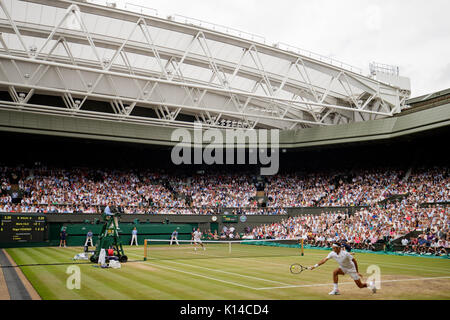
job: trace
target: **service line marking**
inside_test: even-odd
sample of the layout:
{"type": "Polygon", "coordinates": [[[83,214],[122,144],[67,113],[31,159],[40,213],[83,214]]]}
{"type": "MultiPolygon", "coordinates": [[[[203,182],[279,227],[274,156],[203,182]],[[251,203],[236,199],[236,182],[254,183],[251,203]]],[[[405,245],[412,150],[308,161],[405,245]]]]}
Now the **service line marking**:
{"type": "MultiPolygon", "coordinates": [[[[333,283],[312,284],[306,285],[289,285],[273,287],[264,287],[258,288],[252,287],[238,283],[206,276],[204,275],[186,271],[177,269],[172,267],[165,266],[160,264],[156,264],[145,261],[145,263],[161,268],[179,272],[212,280],[229,284],[254,290],[261,290],[284,289],[295,288],[310,287],[331,286],[333,283]]],[[[405,279],[389,280],[381,281],[381,283],[403,282],[412,281],[421,281],[441,279],[450,279],[450,276],[443,276],[441,277],[415,278],[411,279],[405,279]]],[[[197,267],[201,268],[208,269],[208,268],[176,262],[169,260],[164,260],[167,262],[171,262],[182,265],[193,267],[197,267]]],[[[341,282],[340,285],[347,284],[354,284],[354,282],[341,282]]],[[[222,270],[214,269],[214,271],[229,273],[226,271],[222,270]]],[[[267,281],[267,279],[258,278],[261,280],[267,281]]],[[[249,277],[251,276],[240,275],[245,277],[249,277]]],[[[152,261],[158,261],[157,259],[152,261]]],[[[251,278],[256,278],[255,276],[251,278]]],[[[234,275],[238,274],[233,273],[234,275]]]]}
{"type": "Polygon", "coordinates": [[[191,275],[200,277],[208,279],[233,285],[246,288],[249,289],[256,290],[257,288],[252,287],[248,286],[238,283],[224,280],[211,277],[200,274],[190,272],[166,266],[164,266],[160,264],[149,263],[148,261],[143,262],[143,263],[151,265],[158,268],[166,269],[191,275]]]}
{"type": "MultiPolygon", "coordinates": [[[[275,287],[271,287],[255,288],[255,290],[261,290],[282,289],[296,288],[309,287],[331,286],[334,284],[330,283],[324,283],[320,284],[298,285],[283,286],[275,287]]],[[[437,279],[450,279],[450,275],[445,277],[437,277],[423,278],[405,279],[389,280],[381,281],[381,283],[401,282],[414,281],[436,280],[437,279]]],[[[354,282],[342,282],[338,284],[340,285],[347,284],[354,284],[354,282]]]]}
{"type": "Polygon", "coordinates": [[[219,272],[236,276],[263,281],[281,284],[287,286],[289,286],[289,284],[278,281],[261,278],[253,276],[244,275],[234,272],[224,271],[226,270],[208,268],[196,265],[187,264],[173,261],[169,259],[168,263],[169,262],[186,266],[192,267],[199,268],[215,272],[219,272]]]}

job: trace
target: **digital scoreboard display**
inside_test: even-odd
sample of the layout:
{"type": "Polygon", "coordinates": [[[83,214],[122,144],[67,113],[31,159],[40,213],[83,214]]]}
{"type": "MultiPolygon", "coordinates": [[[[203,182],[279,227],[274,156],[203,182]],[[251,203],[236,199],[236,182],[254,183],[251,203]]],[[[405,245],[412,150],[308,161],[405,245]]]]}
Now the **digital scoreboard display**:
{"type": "Polygon", "coordinates": [[[43,242],[45,237],[46,225],[46,220],[44,215],[32,214],[28,215],[24,214],[0,214],[0,247],[2,243],[29,242],[43,242]]]}
{"type": "Polygon", "coordinates": [[[237,223],[238,221],[238,216],[236,215],[226,215],[222,216],[222,222],[231,223],[237,223]]]}

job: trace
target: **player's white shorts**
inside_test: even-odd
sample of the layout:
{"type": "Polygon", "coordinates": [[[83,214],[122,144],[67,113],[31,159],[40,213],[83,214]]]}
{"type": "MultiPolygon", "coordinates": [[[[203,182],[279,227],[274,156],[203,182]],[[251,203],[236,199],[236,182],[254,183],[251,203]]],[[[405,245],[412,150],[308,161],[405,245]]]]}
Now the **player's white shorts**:
{"type": "Polygon", "coordinates": [[[199,239],[195,239],[194,237],[194,244],[197,243],[201,244],[203,242],[199,239]]]}
{"type": "Polygon", "coordinates": [[[340,268],[344,273],[345,274],[349,275],[353,280],[359,280],[360,278],[360,277],[356,271],[356,270],[352,269],[354,270],[350,269],[340,268]]]}

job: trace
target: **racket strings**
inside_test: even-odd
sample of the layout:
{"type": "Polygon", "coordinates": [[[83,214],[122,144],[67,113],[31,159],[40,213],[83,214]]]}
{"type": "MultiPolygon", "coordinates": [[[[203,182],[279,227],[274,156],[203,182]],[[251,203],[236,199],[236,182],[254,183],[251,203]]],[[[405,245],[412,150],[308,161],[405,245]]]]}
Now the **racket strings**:
{"type": "Polygon", "coordinates": [[[296,274],[298,274],[305,270],[308,270],[308,268],[303,266],[299,264],[292,264],[290,267],[290,269],[291,273],[296,274]]]}

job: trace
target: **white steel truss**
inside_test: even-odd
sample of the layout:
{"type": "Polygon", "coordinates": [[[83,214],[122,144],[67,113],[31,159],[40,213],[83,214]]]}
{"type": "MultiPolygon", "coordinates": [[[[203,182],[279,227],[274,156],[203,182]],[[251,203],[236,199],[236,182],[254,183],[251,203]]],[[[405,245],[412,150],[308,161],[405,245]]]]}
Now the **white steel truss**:
{"type": "Polygon", "coordinates": [[[47,114],[58,114],[107,120],[190,127],[193,122],[184,120],[183,115],[201,122],[207,127],[277,128],[284,129],[332,125],[387,117],[401,111],[409,92],[345,69],[285,50],[191,25],[78,1],[52,0],[0,0],[0,89],[9,93],[11,100],[0,100],[0,107],[47,114]],[[39,95],[60,96],[64,105],[59,107],[30,103],[32,96],[39,95]],[[110,110],[99,112],[86,110],[87,101],[101,101],[109,104],[110,110]],[[151,109],[155,116],[135,115],[138,108],[151,109]],[[24,11],[41,12],[40,17],[28,18],[19,13],[24,11]]]}

